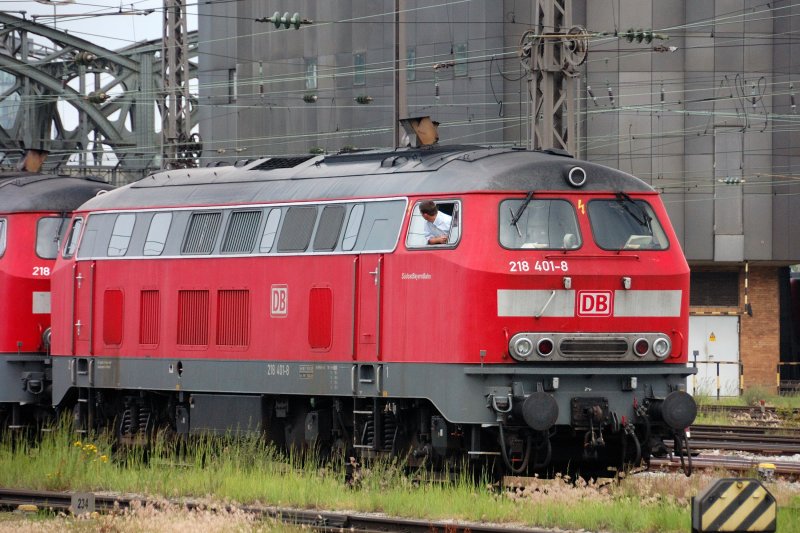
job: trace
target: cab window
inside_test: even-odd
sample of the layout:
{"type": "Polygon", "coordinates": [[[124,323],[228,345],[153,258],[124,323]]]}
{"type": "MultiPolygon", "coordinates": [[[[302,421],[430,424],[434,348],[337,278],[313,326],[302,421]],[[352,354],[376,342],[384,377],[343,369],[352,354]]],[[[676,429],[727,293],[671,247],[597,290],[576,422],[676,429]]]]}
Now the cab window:
{"type": "Polygon", "coordinates": [[[72,257],[76,249],[83,222],[83,218],[77,218],[73,222],[66,245],[63,252],[63,257],[66,258],[72,257]]]}
{"type": "Polygon", "coordinates": [[[36,251],[38,257],[45,259],[54,259],[57,257],[59,246],[68,225],[68,219],[61,217],[45,217],[37,220],[36,251]]]}
{"type": "Polygon", "coordinates": [[[663,250],[668,248],[668,240],[651,206],[643,200],[634,200],[626,195],[620,195],[614,200],[593,200],[588,203],[588,214],[595,242],[600,248],[608,250],[634,250],[638,249],[655,250],[663,250]]]}
{"type": "Polygon", "coordinates": [[[459,242],[461,231],[461,203],[457,201],[441,201],[425,200],[418,202],[414,205],[406,239],[406,248],[420,248],[451,247],[459,242]]]}
{"type": "Polygon", "coordinates": [[[509,249],[547,249],[570,250],[579,248],[582,243],[574,207],[570,202],[560,199],[537,199],[531,197],[504,200],[500,202],[499,223],[499,239],[502,246],[509,249]]]}

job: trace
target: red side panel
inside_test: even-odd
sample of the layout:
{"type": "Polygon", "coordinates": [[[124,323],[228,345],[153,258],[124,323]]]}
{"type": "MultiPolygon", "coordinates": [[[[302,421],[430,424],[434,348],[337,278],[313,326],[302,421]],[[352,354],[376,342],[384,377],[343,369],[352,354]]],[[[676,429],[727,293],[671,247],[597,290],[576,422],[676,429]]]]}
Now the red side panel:
{"type": "Polygon", "coordinates": [[[122,343],[124,317],[123,312],[124,297],[122,291],[117,289],[109,289],[104,292],[103,333],[104,344],[117,346],[122,343]]]}
{"type": "Polygon", "coordinates": [[[330,349],[332,340],[333,295],[331,289],[327,287],[313,287],[310,292],[309,301],[309,323],[308,340],[309,344],[312,349],[330,349]]]}

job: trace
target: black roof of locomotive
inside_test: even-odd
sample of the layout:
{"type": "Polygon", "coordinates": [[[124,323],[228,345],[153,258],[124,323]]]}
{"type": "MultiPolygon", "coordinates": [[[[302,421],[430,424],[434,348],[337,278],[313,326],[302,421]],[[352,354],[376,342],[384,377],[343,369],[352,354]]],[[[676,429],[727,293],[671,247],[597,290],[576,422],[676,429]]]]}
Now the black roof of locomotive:
{"type": "Polygon", "coordinates": [[[587,181],[581,190],[600,191],[653,192],[652,188],[641,180],[618,170],[556,154],[515,149],[454,146],[436,146],[419,149],[378,150],[335,155],[259,159],[244,165],[162,171],[109,193],[92,199],[84,206],[89,209],[102,209],[273,202],[422,195],[442,195],[480,191],[575,191],[564,178],[571,168],[579,165],[586,171],[587,181]]]}
{"type": "Polygon", "coordinates": [[[0,177],[0,213],[41,212],[71,212],[99,192],[111,190],[112,186],[97,178],[91,177],[74,177],[32,173],[28,172],[1,172],[0,177]]]}

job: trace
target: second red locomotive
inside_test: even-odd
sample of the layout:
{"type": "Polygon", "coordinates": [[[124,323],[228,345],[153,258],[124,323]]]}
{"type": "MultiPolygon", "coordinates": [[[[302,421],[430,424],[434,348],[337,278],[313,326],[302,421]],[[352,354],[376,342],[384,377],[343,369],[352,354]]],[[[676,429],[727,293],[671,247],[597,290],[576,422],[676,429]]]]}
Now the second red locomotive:
{"type": "Polygon", "coordinates": [[[409,453],[411,463],[466,458],[495,461],[511,472],[533,471],[560,462],[618,466],[664,450],[663,438],[684,442],[684,429],[694,420],[695,403],[686,392],[689,270],[658,194],[644,182],[619,171],[556,154],[509,149],[438,147],[290,158],[265,158],[240,166],[162,172],[87,202],[76,215],[54,277],[53,403],[75,407],[76,417],[92,427],[114,422],[120,439],[135,439],[161,426],[179,433],[259,431],[283,445],[352,448],[365,455],[409,453]],[[419,210],[429,200],[449,219],[440,244],[429,244],[429,221],[419,210]]]}
{"type": "Polygon", "coordinates": [[[110,190],[110,186],[99,180],[23,172],[5,172],[0,175],[0,318],[0,427],[22,428],[32,420],[50,416],[51,411],[49,351],[51,298],[50,277],[63,235],[68,227],[72,211],[100,191],[110,190]]]}

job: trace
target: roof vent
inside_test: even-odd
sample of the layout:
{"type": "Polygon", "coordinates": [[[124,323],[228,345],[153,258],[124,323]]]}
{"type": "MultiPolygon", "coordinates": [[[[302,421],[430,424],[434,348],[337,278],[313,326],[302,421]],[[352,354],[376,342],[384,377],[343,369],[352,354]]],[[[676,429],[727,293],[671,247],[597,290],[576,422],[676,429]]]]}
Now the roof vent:
{"type": "Polygon", "coordinates": [[[279,157],[272,157],[257,165],[248,170],[266,170],[264,171],[286,168],[292,168],[315,157],[313,154],[309,156],[287,157],[283,158],[279,157]]]}

